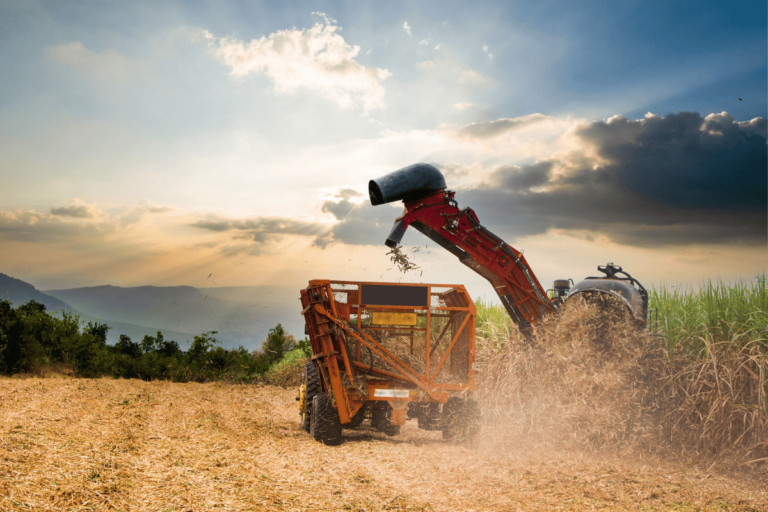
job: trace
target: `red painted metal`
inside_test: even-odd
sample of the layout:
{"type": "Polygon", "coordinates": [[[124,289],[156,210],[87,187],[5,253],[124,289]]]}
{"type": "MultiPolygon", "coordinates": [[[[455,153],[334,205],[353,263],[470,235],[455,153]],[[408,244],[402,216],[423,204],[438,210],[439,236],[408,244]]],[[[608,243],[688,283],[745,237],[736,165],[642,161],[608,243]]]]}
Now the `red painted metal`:
{"type": "Polygon", "coordinates": [[[422,198],[404,203],[406,212],[396,221],[402,220],[405,228],[413,226],[459,257],[462,262],[489,280],[513,319],[523,327],[538,320],[546,314],[556,309],[527,263],[523,254],[510,246],[482,226],[475,212],[470,208],[459,209],[454,199],[454,191],[440,190],[422,198]]]}

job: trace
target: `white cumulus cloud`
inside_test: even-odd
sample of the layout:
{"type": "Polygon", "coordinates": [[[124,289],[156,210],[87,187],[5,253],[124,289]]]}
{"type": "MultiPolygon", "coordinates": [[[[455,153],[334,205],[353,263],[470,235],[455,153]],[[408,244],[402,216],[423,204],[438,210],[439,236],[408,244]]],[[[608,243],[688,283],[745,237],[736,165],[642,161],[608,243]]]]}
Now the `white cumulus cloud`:
{"type": "Polygon", "coordinates": [[[403,30],[410,36],[412,36],[411,28],[407,21],[405,21],[403,25],[403,30]]]}
{"type": "Polygon", "coordinates": [[[339,28],[335,21],[321,14],[319,20],[309,29],[290,29],[278,31],[266,36],[246,42],[228,37],[216,38],[206,30],[205,35],[215,50],[215,55],[231,68],[231,74],[237,76],[264,73],[271,78],[277,91],[284,93],[294,93],[301,89],[313,91],[345,108],[349,108],[361,104],[366,111],[385,107],[383,81],[392,74],[384,69],[363,66],[355,60],[360,50],[360,46],[350,45],[337,32],[339,28]]]}

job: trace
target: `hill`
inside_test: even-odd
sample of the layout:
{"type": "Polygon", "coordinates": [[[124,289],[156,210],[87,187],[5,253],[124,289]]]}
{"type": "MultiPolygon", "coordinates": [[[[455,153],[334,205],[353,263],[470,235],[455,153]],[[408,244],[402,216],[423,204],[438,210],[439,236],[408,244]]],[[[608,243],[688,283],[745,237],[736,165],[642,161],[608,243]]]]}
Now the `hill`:
{"type": "Polygon", "coordinates": [[[250,351],[260,347],[270,329],[281,323],[287,332],[300,340],[304,337],[298,290],[286,287],[258,286],[199,288],[188,286],[163,287],[151,286],[131,287],[103,286],[41,291],[31,284],[19,279],[0,273],[0,300],[10,300],[14,308],[33,300],[45,305],[51,314],[59,314],[63,311],[80,315],[81,320],[108,324],[108,342],[114,344],[122,333],[136,342],[161,330],[165,338],[177,341],[182,349],[186,349],[195,335],[210,331],[218,331],[217,337],[225,348],[234,348],[241,345],[250,351]]]}
{"type": "Polygon", "coordinates": [[[32,285],[19,279],[0,273],[0,300],[10,300],[14,308],[31,301],[29,300],[34,300],[44,305],[49,312],[54,313],[64,311],[74,313],[82,313],[65,302],[55,297],[42,292],[38,290],[32,285]]]}
{"type": "Polygon", "coordinates": [[[106,285],[102,286],[57,290],[47,290],[46,293],[63,301],[92,317],[102,319],[113,328],[109,334],[110,342],[116,341],[121,333],[136,339],[131,333],[135,333],[139,340],[145,334],[154,335],[159,329],[167,339],[175,339],[184,348],[195,334],[216,330],[223,347],[232,348],[241,345],[250,350],[260,347],[270,329],[280,322],[287,332],[303,339],[303,321],[301,317],[297,290],[281,287],[257,286],[207,288],[197,288],[189,286],[159,287],[155,286],[123,287],[106,285]]]}

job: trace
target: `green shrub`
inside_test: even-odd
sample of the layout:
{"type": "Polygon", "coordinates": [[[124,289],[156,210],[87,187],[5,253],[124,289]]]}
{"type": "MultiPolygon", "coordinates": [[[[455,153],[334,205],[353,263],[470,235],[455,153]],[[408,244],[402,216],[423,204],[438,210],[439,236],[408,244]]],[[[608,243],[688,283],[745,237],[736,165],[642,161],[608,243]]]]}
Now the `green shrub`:
{"type": "Polygon", "coordinates": [[[42,304],[32,301],[13,310],[9,301],[0,301],[0,373],[9,374],[20,372],[41,373],[44,368],[61,365],[74,371],[75,375],[84,377],[111,376],[116,378],[165,379],[182,382],[192,381],[227,380],[233,382],[252,382],[268,372],[274,376],[286,374],[302,360],[312,355],[308,340],[297,341],[279,325],[270,330],[260,352],[250,353],[242,347],[229,350],[222,347],[212,331],[195,336],[189,349],[184,353],[176,341],[165,340],[161,331],[154,336],[146,335],[138,344],[123,334],[114,346],[107,345],[108,325],[90,322],[81,326],[79,316],[64,312],[60,317],[51,316],[42,304]]]}
{"type": "Polygon", "coordinates": [[[285,353],[281,360],[272,365],[268,371],[264,374],[264,379],[267,383],[275,385],[288,386],[299,385],[302,371],[309,358],[306,352],[303,348],[297,348],[285,353]]]}

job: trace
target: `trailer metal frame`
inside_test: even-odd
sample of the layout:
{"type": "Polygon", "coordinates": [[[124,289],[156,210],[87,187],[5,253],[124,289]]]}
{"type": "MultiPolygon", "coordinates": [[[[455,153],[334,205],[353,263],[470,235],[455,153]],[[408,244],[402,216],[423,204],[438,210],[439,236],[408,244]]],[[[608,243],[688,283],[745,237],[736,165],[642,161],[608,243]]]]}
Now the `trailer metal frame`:
{"type": "MultiPolygon", "coordinates": [[[[301,293],[302,308],[312,349],[312,360],[317,366],[323,392],[331,394],[341,425],[348,426],[367,404],[386,402],[391,410],[391,425],[404,425],[410,403],[446,403],[451,396],[465,396],[475,388],[475,332],[476,308],[464,285],[387,283],[354,281],[312,280],[301,293]]],[[[306,411],[311,399],[303,388],[299,397],[299,411],[306,411]]]]}

